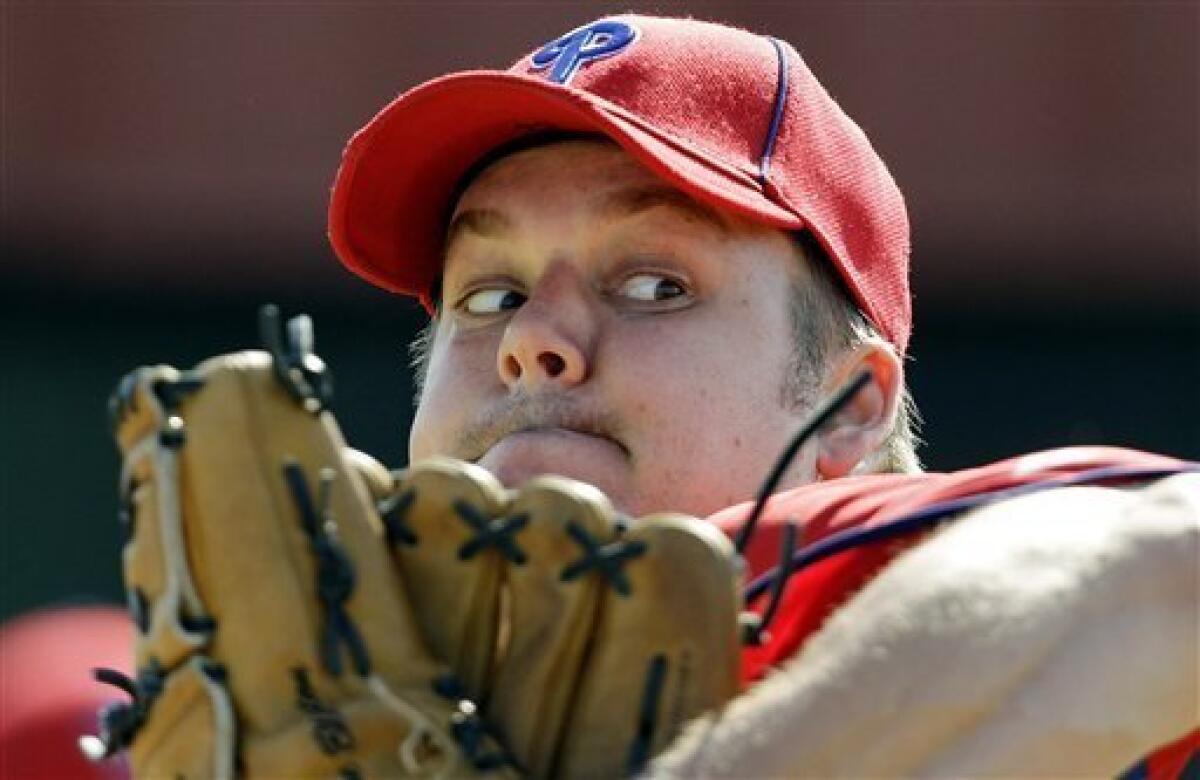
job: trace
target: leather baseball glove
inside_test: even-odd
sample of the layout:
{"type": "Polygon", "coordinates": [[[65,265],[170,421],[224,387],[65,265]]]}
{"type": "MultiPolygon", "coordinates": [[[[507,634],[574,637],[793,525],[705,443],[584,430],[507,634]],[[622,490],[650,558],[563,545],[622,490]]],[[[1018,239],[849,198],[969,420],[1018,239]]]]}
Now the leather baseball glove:
{"type": "Polygon", "coordinates": [[[568,480],[543,476],[511,492],[475,465],[439,458],[395,474],[346,446],[329,409],[330,383],[323,363],[311,353],[311,326],[305,317],[290,321],[285,333],[271,307],[262,314],[266,350],[215,357],[184,373],[166,366],[138,369],[122,380],[112,402],[115,433],[123,459],[120,488],[128,538],[123,551],[124,578],[138,634],[136,680],[98,669],[98,678],[123,688],[132,698],[101,713],[101,734],[80,740],[85,753],[100,759],[127,747],[137,777],[331,778],[517,776],[614,777],[636,771],[670,742],[686,721],[719,707],[736,693],[739,644],[739,563],[733,547],[717,529],[692,517],[662,515],[630,521],[617,515],[599,490],[568,480]]]}

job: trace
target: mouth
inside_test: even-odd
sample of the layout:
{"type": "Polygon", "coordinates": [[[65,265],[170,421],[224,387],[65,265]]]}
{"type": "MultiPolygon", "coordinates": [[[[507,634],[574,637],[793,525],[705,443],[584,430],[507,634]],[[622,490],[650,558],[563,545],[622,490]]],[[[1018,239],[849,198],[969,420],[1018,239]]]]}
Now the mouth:
{"type": "Polygon", "coordinates": [[[475,462],[491,472],[507,487],[516,487],[539,475],[553,474],[596,485],[619,486],[629,473],[631,458],[625,445],[609,436],[592,430],[568,427],[539,425],[521,428],[501,437],[491,444],[475,462]]]}
{"type": "Polygon", "coordinates": [[[514,449],[519,443],[522,450],[535,451],[542,446],[566,455],[572,442],[577,446],[591,446],[602,445],[611,452],[615,452],[627,461],[632,460],[632,453],[622,438],[619,418],[602,407],[555,396],[533,398],[514,396],[489,409],[481,410],[474,423],[468,426],[454,448],[463,459],[479,463],[497,450],[514,449]]]}
{"type": "Polygon", "coordinates": [[[516,429],[499,436],[471,460],[477,462],[499,447],[506,444],[511,445],[524,442],[535,444],[540,441],[548,444],[554,442],[604,443],[616,448],[626,460],[632,456],[625,444],[607,433],[590,426],[546,425],[531,425],[516,429]]]}

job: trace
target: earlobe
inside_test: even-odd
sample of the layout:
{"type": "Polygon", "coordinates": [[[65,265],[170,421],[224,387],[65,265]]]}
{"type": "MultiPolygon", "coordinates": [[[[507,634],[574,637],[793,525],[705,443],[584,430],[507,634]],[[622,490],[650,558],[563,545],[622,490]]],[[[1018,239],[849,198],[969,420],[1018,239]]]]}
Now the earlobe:
{"type": "Polygon", "coordinates": [[[854,398],[818,435],[817,471],[821,479],[833,479],[849,475],[884,442],[895,421],[903,382],[903,365],[891,346],[881,341],[871,341],[846,354],[831,367],[827,375],[825,396],[833,392],[861,370],[868,369],[873,377],[854,398]]]}

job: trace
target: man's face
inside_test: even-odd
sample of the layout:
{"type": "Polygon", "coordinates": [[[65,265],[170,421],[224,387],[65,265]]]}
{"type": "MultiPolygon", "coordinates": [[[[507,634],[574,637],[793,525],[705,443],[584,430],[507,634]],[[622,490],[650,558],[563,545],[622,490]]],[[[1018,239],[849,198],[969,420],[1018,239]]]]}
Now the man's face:
{"type": "MultiPolygon", "coordinates": [[[[440,316],[432,345],[425,388],[409,441],[411,459],[441,454],[478,462],[512,487],[539,473],[559,474],[595,484],[629,515],[669,509],[702,516],[753,496],[780,451],[806,416],[784,389],[792,351],[789,307],[793,286],[807,274],[786,234],[701,205],[647,172],[617,146],[598,141],[567,141],[523,151],[495,162],[471,183],[457,203],[448,234],[440,316]]],[[[813,481],[813,456],[805,452],[790,474],[790,483],[813,481]]]]}

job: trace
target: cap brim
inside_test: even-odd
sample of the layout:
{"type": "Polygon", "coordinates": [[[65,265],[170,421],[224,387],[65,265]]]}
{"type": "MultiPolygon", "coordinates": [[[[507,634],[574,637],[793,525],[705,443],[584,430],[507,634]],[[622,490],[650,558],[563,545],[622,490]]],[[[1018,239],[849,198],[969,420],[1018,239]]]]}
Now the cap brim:
{"type": "Polygon", "coordinates": [[[753,172],[728,164],[639,120],[635,115],[591,94],[539,78],[506,72],[478,71],[455,74],[431,81],[397,98],[350,140],[334,183],[329,215],[329,237],[340,260],[358,275],[387,290],[418,296],[428,308],[430,291],[441,270],[442,242],[454,192],[465,173],[488,152],[517,137],[543,131],[594,132],[607,136],[659,177],[702,201],[778,228],[794,230],[805,226],[801,217],[767,198],[753,172]]]}

